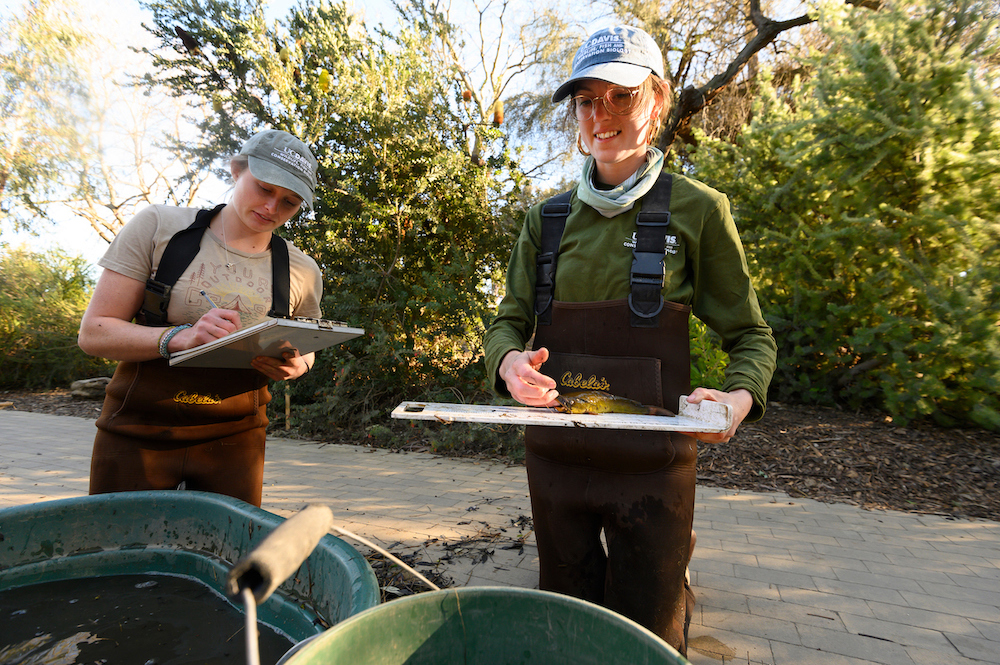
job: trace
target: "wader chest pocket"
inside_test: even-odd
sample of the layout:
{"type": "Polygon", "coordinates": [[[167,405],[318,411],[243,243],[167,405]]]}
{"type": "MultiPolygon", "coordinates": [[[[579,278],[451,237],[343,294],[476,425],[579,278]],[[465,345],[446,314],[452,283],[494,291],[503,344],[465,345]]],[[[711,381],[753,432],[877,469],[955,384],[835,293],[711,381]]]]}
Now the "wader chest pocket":
{"type": "Polygon", "coordinates": [[[218,371],[214,369],[169,367],[165,358],[137,363],[120,363],[107,389],[107,396],[98,427],[120,435],[152,440],[197,442],[218,439],[267,425],[265,406],[270,399],[266,378],[255,370],[218,371]]]}
{"type": "Polygon", "coordinates": [[[583,390],[598,390],[637,401],[647,405],[664,407],[661,386],[661,362],[658,358],[646,357],[613,357],[593,355],[551,352],[548,360],[541,369],[542,373],[554,379],[557,383],[556,390],[562,393],[583,390]]]}

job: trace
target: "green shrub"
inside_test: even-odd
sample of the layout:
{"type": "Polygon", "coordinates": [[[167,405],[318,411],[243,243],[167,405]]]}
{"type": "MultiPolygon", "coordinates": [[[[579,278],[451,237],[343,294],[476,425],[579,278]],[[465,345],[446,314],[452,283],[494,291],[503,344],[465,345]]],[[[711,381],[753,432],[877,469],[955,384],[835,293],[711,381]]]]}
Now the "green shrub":
{"type": "Polygon", "coordinates": [[[0,387],[11,389],[47,389],[67,386],[77,379],[112,375],[115,363],[88,356],[76,345],[79,325],[92,291],[94,281],[87,275],[87,264],[82,257],[69,257],[59,250],[40,255],[23,248],[10,249],[4,246],[0,248],[0,333],[0,387]]]}
{"type": "Polygon", "coordinates": [[[691,361],[691,384],[692,388],[702,387],[720,390],[725,380],[725,370],[729,360],[728,354],[721,349],[719,338],[706,325],[692,316],[689,326],[691,361]]]}

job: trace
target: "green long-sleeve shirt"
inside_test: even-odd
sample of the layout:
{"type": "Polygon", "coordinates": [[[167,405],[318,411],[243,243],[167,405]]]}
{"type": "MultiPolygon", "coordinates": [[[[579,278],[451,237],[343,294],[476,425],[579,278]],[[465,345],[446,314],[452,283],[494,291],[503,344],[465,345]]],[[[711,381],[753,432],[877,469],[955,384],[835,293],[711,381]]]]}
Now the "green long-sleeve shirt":
{"type": "MultiPolygon", "coordinates": [[[[746,421],[758,420],[764,413],[768,386],[775,368],[776,348],[771,329],[764,320],[749,275],[744,251],[725,195],[693,179],[675,173],[670,206],[671,218],[666,241],[664,299],[692,306],[692,313],[722,337],[722,348],[731,356],[722,390],[748,389],[755,403],[746,421]]],[[[641,208],[641,199],[632,210],[611,218],[602,217],[595,209],[579,201],[574,190],[565,229],[560,245],[553,298],[573,303],[627,298],[635,241],[635,219],[641,208]]],[[[497,372],[502,359],[511,350],[523,351],[535,328],[534,304],[537,256],[541,234],[541,204],[530,209],[512,252],[507,273],[506,294],[484,339],[487,373],[500,394],[508,394],[497,372]]]]}

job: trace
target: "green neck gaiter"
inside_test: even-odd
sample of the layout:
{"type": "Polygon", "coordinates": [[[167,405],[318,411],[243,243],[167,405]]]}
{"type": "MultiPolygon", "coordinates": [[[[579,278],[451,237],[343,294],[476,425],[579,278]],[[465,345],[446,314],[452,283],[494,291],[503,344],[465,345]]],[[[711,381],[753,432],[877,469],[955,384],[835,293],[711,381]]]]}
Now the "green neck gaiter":
{"type": "Polygon", "coordinates": [[[647,146],[646,163],[622,183],[609,190],[596,189],[593,182],[595,163],[593,156],[588,156],[585,162],[577,194],[579,199],[596,210],[604,217],[611,218],[631,209],[636,201],[651,189],[659,174],[663,163],[664,155],[658,148],[647,146]]]}

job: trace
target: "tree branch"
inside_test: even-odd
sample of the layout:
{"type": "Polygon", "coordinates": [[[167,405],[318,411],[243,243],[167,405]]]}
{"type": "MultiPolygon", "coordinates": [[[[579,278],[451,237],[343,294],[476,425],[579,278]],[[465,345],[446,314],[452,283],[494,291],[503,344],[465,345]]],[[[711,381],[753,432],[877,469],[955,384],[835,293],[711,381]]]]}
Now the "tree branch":
{"type": "MultiPolygon", "coordinates": [[[[689,124],[691,118],[709,104],[742,70],[751,61],[754,56],[770,44],[784,31],[813,23],[816,19],[808,14],[784,21],[776,21],[766,17],[761,9],[760,0],[749,0],[749,18],[755,28],[755,34],[724,71],[713,77],[702,86],[687,86],[679,92],[676,105],[671,111],[670,117],[658,142],[658,147],[665,152],[671,147],[682,128],[689,124]]],[[[881,7],[881,0],[844,0],[846,4],[877,10],[881,7]]]]}

